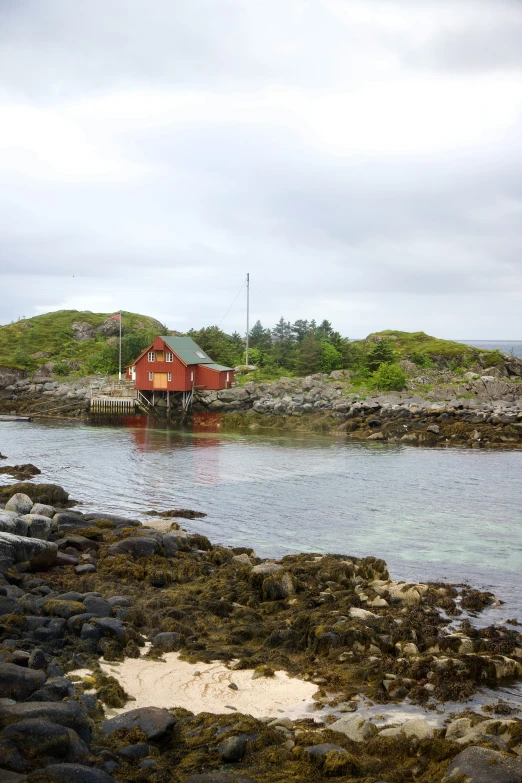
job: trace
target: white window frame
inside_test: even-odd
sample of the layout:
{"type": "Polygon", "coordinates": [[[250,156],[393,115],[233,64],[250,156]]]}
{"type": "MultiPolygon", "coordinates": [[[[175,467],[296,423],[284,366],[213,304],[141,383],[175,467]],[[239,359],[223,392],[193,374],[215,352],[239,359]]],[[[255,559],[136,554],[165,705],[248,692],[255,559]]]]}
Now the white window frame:
{"type": "Polygon", "coordinates": [[[149,381],[153,381],[153,372],[151,371],[149,371],[149,381]]]}
{"type": "Polygon", "coordinates": [[[172,373],[170,372],[167,373],[168,378],[167,378],[169,383],[170,382],[172,381],[172,373]]]}
{"type": "Polygon", "coordinates": [[[169,363],[173,362],[173,353],[171,352],[166,352],[166,362],[169,363]]]}
{"type": "Polygon", "coordinates": [[[154,362],[155,360],[155,351],[149,351],[148,354],[148,361],[150,362],[154,362]]]}

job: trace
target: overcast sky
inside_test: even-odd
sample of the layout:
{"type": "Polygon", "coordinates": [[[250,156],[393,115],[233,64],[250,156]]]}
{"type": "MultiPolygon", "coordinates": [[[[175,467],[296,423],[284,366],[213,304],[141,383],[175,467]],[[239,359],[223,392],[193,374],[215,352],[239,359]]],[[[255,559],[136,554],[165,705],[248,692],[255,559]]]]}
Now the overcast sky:
{"type": "Polygon", "coordinates": [[[181,331],[221,322],[225,331],[244,330],[245,290],[226,315],[248,272],[251,276],[251,318],[272,326],[280,317],[330,319],[343,334],[356,338],[378,329],[423,330],[443,337],[522,339],[522,5],[518,0],[141,0],[0,0],[0,323],[61,308],[111,312],[122,308],[152,315],[181,331]]]}

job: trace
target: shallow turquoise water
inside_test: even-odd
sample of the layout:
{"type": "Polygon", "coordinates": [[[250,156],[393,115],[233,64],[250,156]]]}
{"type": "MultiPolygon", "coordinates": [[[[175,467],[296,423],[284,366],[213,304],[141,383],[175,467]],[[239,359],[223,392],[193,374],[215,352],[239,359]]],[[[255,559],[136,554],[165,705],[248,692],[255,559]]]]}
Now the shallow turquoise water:
{"type": "Polygon", "coordinates": [[[522,565],[522,503],[520,489],[522,453],[447,449],[423,449],[394,445],[349,443],[335,439],[305,435],[165,431],[142,426],[108,427],[47,423],[0,423],[0,451],[9,457],[9,463],[32,462],[42,469],[40,480],[60,483],[87,508],[141,516],[147,509],[190,508],[207,512],[207,518],[186,523],[186,527],[208,535],[214,542],[253,546],[259,556],[266,557],[301,551],[330,552],[358,555],[372,554],[387,559],[393,578],[465,581],[491,589],[506,602],[497,619],[522,615],[521,581],[522,565]]]}

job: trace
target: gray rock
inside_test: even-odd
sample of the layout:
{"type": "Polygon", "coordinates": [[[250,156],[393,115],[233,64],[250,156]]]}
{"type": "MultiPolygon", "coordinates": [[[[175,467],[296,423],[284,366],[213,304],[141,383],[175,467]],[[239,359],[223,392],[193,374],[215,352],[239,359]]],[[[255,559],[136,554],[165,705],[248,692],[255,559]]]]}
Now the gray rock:
{"type": "Polygon", "coordinates": [[[53,506],[48,505],[40,503],[36,503],[31,509],[29,513],[31,514],[35,514],[48,517],[48,518],[52,519],[56,512],[53,506]]]}
{"type": "Polygon", "coordinates": [[[448,769],[442,783],[448,782],[459,776],[464,776],[466,783],[522,783],[522,759],[513,758],[499,752],[479,747],[473,746],[467,748],[455,757],[448,769]]]}
{"type": "Polygon", "coordinates": [[[113,596],[108,599],[108,603],[113,607],[128,607],[132,606],[131,601],[128,597],[122,596],[113,596]]]}
{"type": "Polygon", "coordinates": [[[371,738],[376,732],[375,726],[368,721],[362,719],[358,716],[346,716],[331,724],[330,729],[342,733],[354,742],[363,742],[371,738]]]}
{"type": "Polygon", "coordinates": [[[224,763],[233,763],[242,761],[244,756],[248,740],[247,736],[243,734],[238,736],[230,737],[221,742],[217,749],[224,763]]]}
{"type": "Polygon", "coordinates": [[[252,574],[270,575],[283,570],[283,566],[279,564],[273,563],[265,563],[254,566],[252,569],[252,574]]]}
{"type": "Polygon", "coordinates": [[[84,600],[86,611],[97,617],[112,617],[112,607],[110,603],[99,597],[86,597],[84,600]]]}
{"type": "Polygon", "coordinates": [[[0,599],[0,616],[4,616],[10,614],[21,614],[22,610],[18,602],[15,598],[1,596],[0,599]]]}
{"type": "Polygon", "coordinates": [[[0,780],[3,783],[23,783],[27,780],[26,775],[10,771],[9,770],[0,768],[0,780]]]}
{"type": "Polygon", "coordinates": [[[27,521],[29,525],[29,529],[28,534],[31,538],[35,538],[47,541],[51,533],[51,528],[52,524],[51,519],[47,516],[29,513],[29,514],[24,515],[23,519],[27,521]]]}
{"type": "Polygon", "coordinates": [[[434,735],[434,730],[426,720],[422,718],[416,718],[407,721],[401,725],[401,731],[407,736],[413,736],[422,739],[432,738],[434,735]]]}
{"type": "Polygon", "coordinates": [[[156,553],[159,549],[159,544],[156,538],[149,537],[130,537],[109,546],[107,550],[109,554],[129,554],[135,557],[148,557],[156,553]]]}
{"type": "Polygon", "coordinates": [[[73,730],[40,718],[33,718],[20,721],[9,726],[1,732],[0,739],[13,743],[22,757],[34,758],[35,748],[38,752],[38,755],[59,758],[64,758],[69,755],[72,746],[82,750],[85,756],[88,748],[82,743],[80,746],[80,740],[73,730]]]}
{"type": "Polygon", "coordinates": [[[31,566],[36,569],[49,567],[54,564],[58,550],[57,545],[53,542],[19,536],[8,533],[0,533],[0,570],[11,567],[14,563],[29,561],[31,566]]]}
{"type": "Polygon", "coordinates": [[[145,735],[148,741],[155,740],[163,737],[168,732],[172,730],[176,722],[172,715],[165,709],[154,707],[146,707],[129,711],[101,723],[100,727],[103,732],[110,736],[118,729],[129,729],[139,728],[145,735]]]}
{"type": "Polygon", "coordinates": [[[77,565],[73,568],[76,575],[83,575],[96,572],[98,570],[94,564],[87,563],[89,564],[77,565]]]}
{"type": "Polygon", "coordinates": [[[44,672],[33,670],[11,663],[0,663],[0,697],[5,698],[13,698],[18,701],[25,699],[42,686],[46,679],[44,672]]]}
{"type": "Polygon", "coordinates": [[[38,770],[30,774],[27,778],[27,783],[60,783],[115,783],[114,778],[106,772],[98,769],[77,764],[63,763],[65,764],[55,764],[49,765],[42,770],[38,770]]]}
{"type": "Polygon", "coordinates": [[[16,535],[27,536],[29,528],[29,523],[15,512],[0,510],[0,532],[7,532],[16,535]]]}
{"type": "Polygon", "coordinates": [[[348,752],[341,746],[330,743],[323,743],[315,745],[309,746],[304,749],[305,754],[309,756],[310,759],[315,760],[321,760],[325,758],[329,752],[335,751],[341,754],[345,754],[348,752]]]}
{"type": "Polygon", "coordinates": [[[20,493],[16,493],[6,502],[5,509],[8,511],[12,511],[18,514],[23,515],[30,513],[33,506],[33,501],[26,494],[20,493]]]}
{"type": "Polygon", "coordinates": [[[104,636],[123,637],[126,632],[126,628],[124,624],[121,620],[114,618],[97,618],[90,615],[90,619],[92,620],[92,624],[100,630],[104,636]]]}
{"type": "Polygon", "coordinates": [[[183,645],[183,637],[178,632],[163,632],[156,635],[153,641],[155,647],[158,647],[165,651],[179,651],[183,645]]]}
{"type": "Polygon", "coordinates": [[[149,755],[150,751],[150,746],[145,743],[138,743],[126,746],[118,750],[117,753],[124,758],[132,760],[138,759],[142,759],[149,755]]]}
{"type": "Polygon", "coordinates": [[[0,721],[6,724],[34,718],[39,718],[74,730],[83,741],[89,743],[91,739],[91,722],[84,708],[77,701],[57,702],[32,702],[28,701],[11,705],[0,705],[0,721]]]}
{"type": "Polygon", "coordinates": [[[71,681],[63,677],[52,677],[47,679],[43,687],[31,694],[31,701],[59,702],[74,695],[74,687],[71,681]]]}

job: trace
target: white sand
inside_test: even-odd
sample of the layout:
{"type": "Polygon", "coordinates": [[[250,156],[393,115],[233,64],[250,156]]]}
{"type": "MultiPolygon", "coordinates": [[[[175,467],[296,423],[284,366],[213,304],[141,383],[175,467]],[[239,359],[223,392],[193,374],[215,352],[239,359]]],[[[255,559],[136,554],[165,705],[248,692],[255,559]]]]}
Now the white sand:
{"type": "MultiPolygon", "coordinates": [[[[180,660],[178,653],[164,653],[165,662],[156,661],[146,658],[128,659],[119,664],[100,662],[103,671],[115,677],[125,690],[136,701],[129,701],[123,709],[111,710],[111,715],[142,707],[153,706],[166,708],[183,707],[195,713],[204,712],[224,714],[236,711],[258,717],[287,715],[293,718],[314,716],[312,698],[318,687],[312,683],[290,677],[283,671],[276,672],[274,677],[252,679],[253,670],[231,670],[220,662],[191,664],[180,660]],[[231,682],[237,685],[239,690],[228,687],[231,682]]],[[[86,671],[74,673],[85,677],[86,671]]]]}

